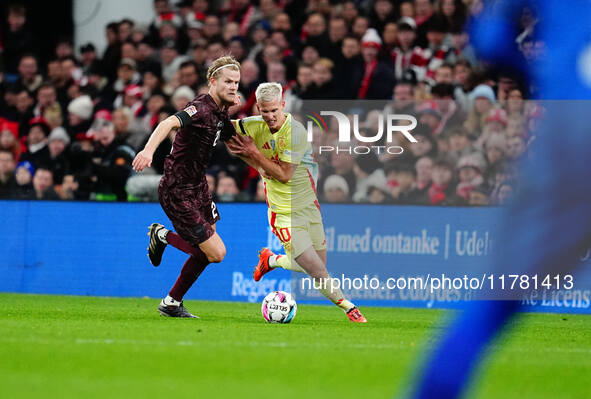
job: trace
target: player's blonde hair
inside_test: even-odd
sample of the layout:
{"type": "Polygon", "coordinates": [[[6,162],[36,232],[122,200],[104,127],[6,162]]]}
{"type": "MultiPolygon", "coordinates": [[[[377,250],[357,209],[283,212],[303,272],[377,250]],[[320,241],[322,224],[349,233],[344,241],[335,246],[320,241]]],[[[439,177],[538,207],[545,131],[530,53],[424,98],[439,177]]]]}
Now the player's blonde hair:
{"type": "Polygon", "coordinates": [[[260,84],[257,88],[255,94],[257,102],[270,102],[276,99],[282,100],[282,88],[281,84],[274,82],[266,82],[260,84]]]}
{"type": "Polygon", "coordinates": [[[208,84],[209,86],[211,78],[217,79],[220,75],[221,71],[226,68],[229,68],[240,72],[241,65],[234,57],[230,55],[226,55],[216,59],[212,63],[209,67],[206,76],[208,84]]]}

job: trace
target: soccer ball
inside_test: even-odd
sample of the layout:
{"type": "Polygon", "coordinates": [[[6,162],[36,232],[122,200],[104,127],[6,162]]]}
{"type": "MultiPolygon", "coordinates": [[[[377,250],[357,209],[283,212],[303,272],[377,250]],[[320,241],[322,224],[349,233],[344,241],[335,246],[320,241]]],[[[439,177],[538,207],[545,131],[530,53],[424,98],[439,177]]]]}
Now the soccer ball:
{"type": "Polygon", "coordinates": [[[291,322],[295,316],[297,311],[297,305],[291,294],[281,291],[275,291],[270,293],[263,299],[261,308],[262,314],[265,320],[270,323],[280,323],[285,324],[291,322]]]}

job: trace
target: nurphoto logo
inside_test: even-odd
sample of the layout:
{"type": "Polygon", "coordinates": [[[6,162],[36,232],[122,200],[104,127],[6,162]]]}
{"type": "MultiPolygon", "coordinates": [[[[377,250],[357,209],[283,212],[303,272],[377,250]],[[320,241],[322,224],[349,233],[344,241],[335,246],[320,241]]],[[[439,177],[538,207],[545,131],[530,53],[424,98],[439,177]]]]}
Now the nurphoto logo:
{"type": "Polygon", "coordinates": [[[306,115],[310,120],[307,121],[307,138],[310,143],[313,139],[313,129],[315,124],[323,132],[328,132],[328,127],[322,116],[331,116],[335,117],[338,125],[338,145],[323,145],[319,146],[319,153],[327,152],[365,154],[372,152],[379,154],[386,152],[390,154],[400,154],[404,151],[403,147],[396,145],[390,145],[393,141],[394,134],[401,134],[407,140],[412,143],[417,143],[417,141],[410,132],[417,126],[417,121],[415,117],[411,115],[401,114],[380,114],[378,120],[378,130],[376,134],[372,136],[365,136],[359,132],[359,115],[353,114],[353,125],[352,130],[349,116],[337,111],[320,111],[320,114],[306,115]],[[351,131],[353,131],[353,135],[357,142],[364,143],[368,145],[348,145],[352,140],[351,131]],[[386,145],[378,145],[376,144],[381,142],[384,135],[384,130],[386,135],[386,145]],[[408,124],[399,124],[404,121],[411,122],[408,124]]]}

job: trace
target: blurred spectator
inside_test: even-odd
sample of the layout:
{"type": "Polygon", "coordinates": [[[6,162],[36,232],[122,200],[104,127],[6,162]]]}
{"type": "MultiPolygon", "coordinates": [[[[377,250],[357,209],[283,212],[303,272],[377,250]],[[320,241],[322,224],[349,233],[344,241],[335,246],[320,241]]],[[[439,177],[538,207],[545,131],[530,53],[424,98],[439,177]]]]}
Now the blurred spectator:
{"type": "Polygon", "coordinates": [[[27,135],[28,131],[28,123],[33,117],[32,111],[34,102],[33,98],[27,89],[22,88],[17,90],[16,94],[15,103],[15,111],[14,116],[9,118],[16,121],[19,125],[19,136],[27,135]]]}
{"type": "Polygon", "coordinates": [[[79,187],[79,183],[76,176],[72,174],[67,174],[63,176],[61,185],[58,192],[59,197],[63,200],[80,200],[85,199],[78,191],[79,187]]]}
{"type": "Polygon", "coordinates": [[[16,183],[10,193],[10,197],[16,199],[34,199],[35,195],[33,187],[33,177],[35,170],[34,166],[28,161],[21,161],[16,165],[15,172],[15,181],[16,183]]]}
{"type": "Polygon", "coordinates": [[[91,67],[98,66],[99,60],[97,55],[95,46],[91,43],[86,43],[80,47],[80,54],[81,58],[80,59],[81,63],[82,73],[86,76],[90,75],[91,67]]]}
{"type": "Polygon", "coordinates": [[[407,163],[393,163],[386,167],[386,177],[390,195],[395,203],[402,204],[408,204],[413,203],[415,199],[410,196],[414,188],[416,176],[416,171],[414,167],[407,163]]]}
{"type": "Polygon", "coordinates": [[[179,55],[178,44],[172,39],[167,39],[163,44],[161,52],[162,68],[162,75],[165,80],[168,81],[172,80],[174,76],[180,68],[180,65],[189,60],[188,56],[179,55]]]}
{"type": "Polygon", "coordinates": [[[320,58],[313,64],[312,73],[312,84],[309,90],[309,97],[316,99],[327,99],[334,98],[335,92],[333,75],[334,63],[330,60],[326,58],[320,58]]]}
{"type": "Polygon", "coordinates": [[[524,118],[519,116],[514,116],[508,117],[506,131],[505,133],[507,137],[511,137],[516,136],[525,137],[526,133],[526,123],[524,118]]]}
{"type": "Polygon", "coordinates": [[[362,15],[358,15],[355,19],[352,25],[352,34],[356,37],[361,40],[366,33],[370,26],[370,22],[368,18],[362,15]]]}
{"type": "Polygon", "coordinates": [[[524,113],[524,106],[523,95],[522,91],[518,88],[514,87],[509,90],[507,94],[506,101],[504,101],[504,106],[507,113],[508,117],[523,117],[524,113]]]}
{"type": "Polygon", "coordinates": [[[28,161],[32,163],[35,168],[39,168],[41,166],[47,166],[50,162],[50,153],[47,144],[47,137],[50,133],[48,124],[41,118],[34,118],[29,121],[29,129],[27,135],[27,151],[21,154],[20,161],[28,161]]]}
{"type": "Polygon", "coordinates": [[[335,93],[335,98],[344,99],[352,99],[357,98],[360,83],[363,77],[364,60],[360,52],[360,44],[359,39],[353,36],[348,36],[343,39],[341,49],[341,61],[337,65],[335,78],[338,83],[335,93]]]}
{"type": "Polygon", "coordinates": [[[417,35],[417,43],[420,47],[424,48],[428,46],[427,33],[427,22],[433,15],[435,11],[431,0],[414,0],[414,12],[415,10],[414,18],[416,22],[418,28],[417,35]]]}
{"type": "MultiPolygon", "coordinates": [[[[21,148],[20,144],[17,139],[18,135],[17,127],[15,126],[12,131],[7,125],[10,123],[9,122],[0,123],[1,128],[0,129],[0,150],[10,151],[13,155],[15,162],[19,159],[21,152],[21,148]]],[[[15,124],[11,124],[14,126],[15,124]]]]}
{"type": "Polygon", "coordinates": [[[499,205],[506,205],[513,198],[514,190],[513,185],[509,182],[505,182],[500,185],[498,189],[497,199],[496,204],[499,205]]]}
{"type": "Polygon", "coordinates": [[[444,158],[440,158],[434,162],[432,174],[432,183],[427,192],[428,196],[427,201],[423,200],[425,204],[436,205],[459,205],[460,201],[456,195],[455,190],[455,185],[453,181],[454,177],[454,167],[452,163],[444,158]]]}
{"type": "Polygon", "coordinates": [[[413,155],[417,159],[423,156],[428,156],[432,158],[436,157],[438,152],[437,145],[432,135],[426,126],[420,125],[413,131],[413,135],[417,141],[417,143],[415,143],[410,146],[410,150],[413,155]]]}
{"type": "Polygon", "coordinates": [[[188,87],[195,91],[196,91],[199,85],[199,74],[197,65],[192,61],[185,61],[180,65],[179,70],[180,79],[179,80],[180,84],[188,87]]]}
{"type": "Polygon", "coordinates": [[[33,93],[39,88],[42,83],[42,77],[38,73],[38,64],[37,60],[35,56],[31,54],[24,54],[20,59],[18,66],[19,80],[16,82],[26,88],[29,92],[33,93]]]}
{"type": "Polygon", "coordinates": [[[14,188],[16,184],[15,177],[15,158],[13,153],[9,150],[0,148],[0,199],[4,199],[9,197],[11,192],[14,188]]]}
{"type": "Polygon", "coordinates": [[[410,195],[417,197],[424,196],[427,192],[431,184],[432,171],[433,165],[433,159],[428,156],[423,156],[417,160],[415,164],[416,176],[415,186],[413,191],[410,195]]]}
{"type": "Polygon", "coordinates": [[[383,175],[373,175],[368,178],[367,201],[374,204],[391,203],[393,201],[389,190],[385,176],[383,175]]]}
{"type": "Polygon", "coordinates": [[[387,186],[385,174],[378,159],[374,154],[370,153],[371,154],[361,155],[355,158],[355,162],[353,166],[353,171],[356,177],[355,191],[353,194],[352,198],[354,202],[365,202],[369,200],[369,186],[372,181],[382,188],[380,184],[383,180],[383,185],[387,186]]]}
{"type": "Polygon", "coordinates": [[[415,13],[413,2],[412,0],[401,0],[399,3],[399,13],[401,17],[414,17],[415,13]]]}
{"type": "Polygon", "coordinates": [[[470,199],[470,193],[478,186],[484,182],[482,175],[482,165],[477,161],[476,157],[471,154],[464,156],[459,160],[457,165],[459,181],[456,192],[458,196],[466,200],[470,199]]]}
{"type": "Polygon", "coordinates": [[[361,99],[386,99],[391,98],[393,88],[395,81],[392,71],[388,64],[379,60],[378,55],[382,45],[382,41],[375,29],[371,28],[367,30],[362,39],[362,48],[361,52],[364,62],[364,70],[357,95],[361,99]]]}
{"type": "MultiPolygon", "coordinates": [[[[431,90],[431,94],[436,102],[441,113],[441,120],[442,130],[448,127],[457,126],[461,125],[466,120],[466,115],[462,108],[454,100],[454,86],[450,83],[437,83],[431,90]]],[[[450,74],[450,79],[453,79],[450,68],[449,70],[450,74]]],[[[448,68],[443,66],[438,69],[439,72],[443,68],[448,68]]]]}
{"type": "Polygon", "coordinates": [[[428,128],[429,132],[429,135],[434,136],[438,135],[444,127],[442,119],[442,115],[440,111],[439,106],[437,102],[431,100],[427,100],[417,105],[418,122],[428,128]]]}
{"type": "Polygon", "coordinates": [[[464,125],[469,132],[478,136],[480,135],[483,129],[486,118],[489,112],[493,108],[495,101],[495,94],[491,87],[487,85],[481,84],[474,89],[470,95],[471,103],[471,110],[466,121],[465,121],[464,125]]]}
{"type": "Polygon", "coordinates": [[[472,137],[466,129],[462,127],[454,127],[449,130],[446,134],[449,138],[449,148],[448,155],[453,161],[457,162],[462,156],[467,155],[473,152],[474,148],[471,141],[472,137]]]}
{"type": "Polygon", "coordinates": [[[468,12],[466,5],[462,0],[441,0],[439,3],[437,12],[444,17],[447,22],[447,25],[452,29],[456,29],[461,30],[465,23],[467,18],[468,12]]]}
{"type": "Polygon", "coordinates": [[[220,177],[216,187],[216,196],[218,201],[222,202],[243,201],[247,201],[248,199],[245,193],[241,193],[239,189],[235,179],[228,175],[220,177]]]}
{"type": "Polygon", "coordinates": [[[135,155],[135,151],[121,139],[116,137],[114,127],[110,121],[98,120],[91,128],[96,145],[96,150],[93,155],[94,169],[97,179],[95,191],[97,200],[110,200],[127,201],[127,194],[125,190],[125,184],[132,170],[131,163],[135,155]]]}
{"type": "Polygon", "coordinates": [[[412,68],[412,69],[422,66],[419,64],[420,58],[420,48],[414,45],[416,37],[416,24],[413,18],[409,17],[402,17],[397,24],[397,41],[398,45],[394,47],[390,53],[394,67],[395,76],[397,80],[403,79],[406,71],[412,68]]]}
{"type": "Polygon", "coordinates": [[[193,90],[186,86],[182,86],[177,88],[172,96],[171,100],[174,107],[177,111],[184,109],[188,102],[193,100],[196,94],[193,90]]]}
{"type": "Polygon", "coordinates": [[[94,105],[91,98],[87,95],[83,95],[72,100],[68,105],[69,119],[69,128],[68,132],[71,138],[75,137],[79,133],[87,131],[92,121],[93,109],[94,105]]]}
{"type": "Polygon", "coordinates": [[[525,142],[523,138],[519,136],[512,136],[507,141],[507,158],[512,161],[518,161],[524,154],[526,149],[525,142]]]}
{"type": "Polygon", "coordinates": [[[470,103],[469,94],[472,89],[470,82],[470,78],[472,69],[472,65],[467,60],[459,59],[454,66],[454,83],[455,87],[454,92],[454,98],[461,107],[464,112],[467,112],[470,108],[470,103]]]}
{"type": "Polygon", "coordinates": [[[324,201],[332,203],[341,203],[349,201],[349,187],[346,180],[342,176],[338,175],[331,175],[326,178],[323,187],[324,201]]]}
{"type": "Polygon", "coordinates": [[[26,10],[24,6],[19,4],[15,4],[8,7],[6,23],[3,27],[1,33],[3,58],[5,66],[5,71],[9,74],[15,74],[21,71],[17,71],[22,55],[27,51],[32,51],[36,48],[35,43],[35,39],[29,30],[27,24],[26,10]]]}
{"type": "Polygon", "coordinates": [[[486,186],[480,185],[472,190],[469,195],[468,205],[475,206],[484,206],[489,205],[489,191],[486,186]]]}
{"type": "Polygon", "coordinates": [[[348,28],[346,20],[342,17],[337,16],[330,19],[329,23],[328,36],[328,51],[325,55],[335,63],[338,63],[341,59],[342,55],[341,50],[343,41],[348,33],[348,28]]]}
{"type": "Polygon", "coordinates": [[[265,184],[264,183],[263,178],[259,179],[257,183],[255,195],[253,199],[253,201],[260,202],[266,202],[265,184]]]}
{"type": "Polygon", "coordinates": [[[376,0],[374,4],[370,14],[371,20],[371,25],[376,28],[378,32],[382,32],[386,24],[394,19],[396,14],[392,2],[389,0],[376,0]]]}
{"type": "Polygon", "coordinates": [[[48,164],[46,166],[52,171],[53,179],[55,184],[61,184],[64,175],[69,168],[69,162],[66,150],[70,142],[70,138],[63,127],[56,127],[50,134],[48,138],[48,145],[50,157],[48,164]]]}
{"type": "Polygon", "coordinates": [[[428,43],[427,46],[421,46],[422,50],[419,56],[419,65],[424,65],[424,68],[418,70],[418,81],[425,80],[433,85],[437,69],[443,64],[452,60],[453,55],[453,51],[444,41],[448,27],[444,18],[437,14],[435,14],[426,21],[421,27],[425,30],[428,43]]]}
{"type": "MultiPolygon", "coordinates": [[[[129,142],[130,134],[131,112],[129,108],[124,106],[114,110],[111,117],[115,131],[116,137],[122,140],[127,141],[133,148],[137,148],[129,142]]],[[[143,136],[139,143],[143,142],[143,136]]]]}
{"type": "Polygon", "coordinates": [[[486,156],[486,160],[488,164],[488,170],[493,170],[497,164],[504,162],[507,150],[507,146],[505,136],[497,134],[492,136],[488,138],[484,145],[484,148],[486,156]]]}
{"type": "Polygon", "coordinates": [[[414,103],[413,99],[414,95],[413,89],[414,89],[413,85],[407,81],[400,81],[394,86],[393,95],[393,102],[389,103],[385,111],[386,114],[390,113],[397,114],[414,114],[414,103]]]}
{"type": "Polygon", "coordinates": [[[318,50],[320,54],[325,54],[329,53],[329,39],[326,30],[326,21],[324,16],[320,13],[314,13],[309,16],[303,29],[307,34],[303,44],[306,45],[312,46],[318,50]]]}
{"type": "Polygon", "coordinates": [[[33,179],[33,186],[34,192],[29,192],[30,197],[24,197],[27,199],[50,200],[58,200],[60,199],[53,187],[53,175],[51,170],[42,167],[35,170],[35,173],[33,179]]]}
{"type": "Polygon", "coordinates": [[[346,151],[337,153],[335,152],[331,152],[330,157],[330,165],[324,170],[319,182],[319,187],[324,187],[324,180],[330,175],[337,174],[343,177],[347,183],[347,194],[356,192],[356,177],[353,169],[355,162],[355,158],[353,154],[346,151]],[[327,176],[323,180],[323,176],[327,176]]]}

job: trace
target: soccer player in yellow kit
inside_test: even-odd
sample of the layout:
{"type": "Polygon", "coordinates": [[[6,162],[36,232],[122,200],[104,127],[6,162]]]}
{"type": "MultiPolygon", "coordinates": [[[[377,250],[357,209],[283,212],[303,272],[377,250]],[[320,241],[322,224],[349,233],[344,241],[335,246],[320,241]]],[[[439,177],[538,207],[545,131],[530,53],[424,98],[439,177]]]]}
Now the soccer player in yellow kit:
{"type": "Polygon", "coordinates": [[[274,233],[282,243],[287,256],[277,255],[267,248],[260,251],[258,264],[254,271],[254,281],[259,281],[263,275],[278,267],[294,271],[308,273],[315,281],[315,285],[324,296],[345,311],[350,320],[354,322],[368,322],[356,306],[345,298],[340,288],[333,284],[326,267],[326,242],[320,209],[316,194],[315,184],[318,166],[313,158],[311,145],[307,140],[307,133],[303,125],[284,112],[285,103],[282,98],[282,86],[277,83],[263,83],[258,86],[256,93],[257,107],[262,115],[245,118],[235,121],[237,135],[227,142],[228,148],[258,170],[264,179],[268,208],[269,223],[274,233]]]}

